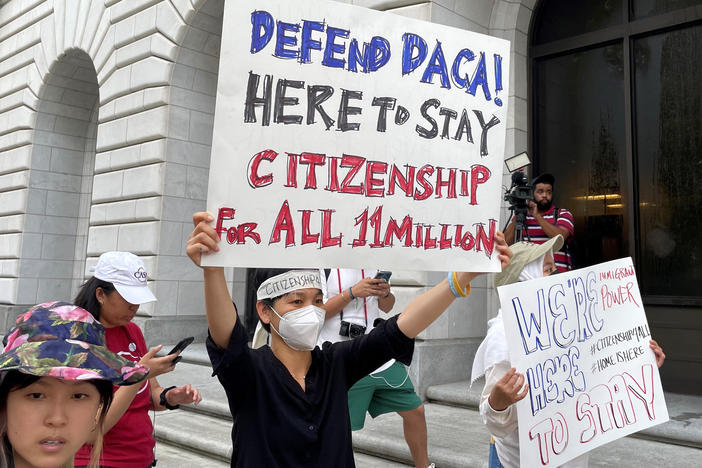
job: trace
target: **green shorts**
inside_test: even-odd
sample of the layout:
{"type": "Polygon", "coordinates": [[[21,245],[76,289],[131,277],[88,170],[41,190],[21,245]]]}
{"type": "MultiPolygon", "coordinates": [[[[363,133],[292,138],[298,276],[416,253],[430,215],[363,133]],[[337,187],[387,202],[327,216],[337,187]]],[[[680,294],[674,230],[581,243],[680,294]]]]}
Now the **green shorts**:
{"type": "Polygon", "coordinates": [[[366,410],[374,418],[381,414],[393,412],[399,412],[412,410],[420,406],[422,402],[415,392],[406,367],[398,361],[387,369],[379,373],[368,375],[357,382],[348,392],[348,403],[352,430],[360,430],[364,426],[366,410]]]}

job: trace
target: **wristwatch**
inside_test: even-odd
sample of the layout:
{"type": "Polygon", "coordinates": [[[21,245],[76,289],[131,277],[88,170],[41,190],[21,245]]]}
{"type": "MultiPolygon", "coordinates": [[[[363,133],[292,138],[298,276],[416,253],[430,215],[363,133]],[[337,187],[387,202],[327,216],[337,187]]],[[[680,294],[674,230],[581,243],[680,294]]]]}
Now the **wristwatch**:
{"type": "Polygon", "coordinates": [[[163,390],[160,395],[160,405],[165,407],[166,409],[170,410],[174,410],[179,408],[179,405],[170,405],[167,400],[166,397],[167,392],[171,390],[172,389],[176,388],[176,386],[172,386],[163,390]]]}

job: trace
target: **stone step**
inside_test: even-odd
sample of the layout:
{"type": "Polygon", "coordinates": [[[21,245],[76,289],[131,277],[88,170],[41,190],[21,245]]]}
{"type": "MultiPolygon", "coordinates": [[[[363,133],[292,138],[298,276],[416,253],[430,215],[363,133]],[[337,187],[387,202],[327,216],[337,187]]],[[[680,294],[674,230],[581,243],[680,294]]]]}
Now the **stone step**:
{"type": "MultiPolygon", "coordinates": [[[[425,407],[428,430],[429,458],[439,468],[482,468],[487,466],[489,442],[489,434],[478,412],[471,409],[426,402],[425,407]]],[[[590,452],[590,467],[639,468],[643,466],[675,466],[698,467],[702,466],[702,449],[657,441],[631,437],[625,437],[590,452]]],[[[397,414],[393,413],[380,416],[374,420],[367,417],[364,429],[353,433],[354,449],[380,457],[411,463],[411,457],[402,435],[402,420],[397,414]]]]}
{"type": "MultiPolygon", "coordinates": [[[[668,422],[641,431],[631,436],[679,445],[702,448],[702,396],[686,395],[664,392],[670,419],[668,422]]],[[[478,408],[484,380],[479,378],[470,388],[470,381],[465,381],[441,385],[432,386],[427,389],[427,399],[432,402],[472,409],[478,408]]]]}
{"type": "MultiPolygon", "coordinates": [[[[203,401],[195,408],[183,407],[183,411],[161,412],[157,415],[156,432],[160,444],[167,444],[188,450],[195,454],[207,454],[214,460],[225,461],[231,452],[230,428],[231,419],[224,391],[211,371],[203,345],[193,345],[184,352],[184,360],[178,364],[174,372],[158,377],[161,385],[166,386],[193,383],[203,395],[203,401]]],[[[476,410],[483,384],[478,380],[470,389],[468,381],[430,387],[427,392],[429,400],[425,405],[427,418],[430,460],[436,463],[438,467],[485,467],[487,458],[489,435],[476,410]]],[[[593,451],[590,460],[590,467],[615,466],[637,468],[641,466],[667,466],[670,460],[682,460],[681,466],[702,466],[702,453],[700,441],[702,398],[683,395],[665,394],[672,421],[638,434],[634,437],[626,437],[593,451]]],[[[402,421],[398,414],[392,413],[373,419],[367,416],[365,429],[353,433],[354,450],[363,461],[358,463],[358,467],[389,466],[393,463],[412,465],[411,457],[403,436],[402,421]]]]}

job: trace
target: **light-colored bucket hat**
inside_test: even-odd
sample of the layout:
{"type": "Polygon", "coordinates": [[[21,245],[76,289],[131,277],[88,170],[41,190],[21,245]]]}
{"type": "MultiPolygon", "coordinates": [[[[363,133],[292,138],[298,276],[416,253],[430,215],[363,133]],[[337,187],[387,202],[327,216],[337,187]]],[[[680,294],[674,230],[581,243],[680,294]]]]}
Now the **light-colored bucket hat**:
{"type": "Polygon", "coordinates": [[[513,253],[510,264],[507,268],[495,275],[495,286],[497,287],[517,282],[520,274],[526,265],[538,259],[549,251],[555,252],[561,249],[564,243],[563,237],[559,234],[542,244],[537,244],[524,241],[516,243],[510,246],[513,253]]]}

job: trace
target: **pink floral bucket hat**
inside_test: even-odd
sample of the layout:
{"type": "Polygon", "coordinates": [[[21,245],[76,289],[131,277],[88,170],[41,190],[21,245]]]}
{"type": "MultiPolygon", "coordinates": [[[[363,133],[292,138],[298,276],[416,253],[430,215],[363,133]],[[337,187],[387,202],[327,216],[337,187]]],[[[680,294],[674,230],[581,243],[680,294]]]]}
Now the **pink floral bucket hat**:
{"type": "Polygon", "coordinates": [[[12,370],[39,376],[49,376],[69,380],[80,380],[93,379],[108,380],[117,385],[131,385],[141,381],[147,377],[148,368],[118,356],[106,347],[104,328],[87,310],[65,302],[49,302],[37,305],[17,318],[15,326],[9,330],[5,340],[5,347],[0,357],[0,372],[12,370]]]}

